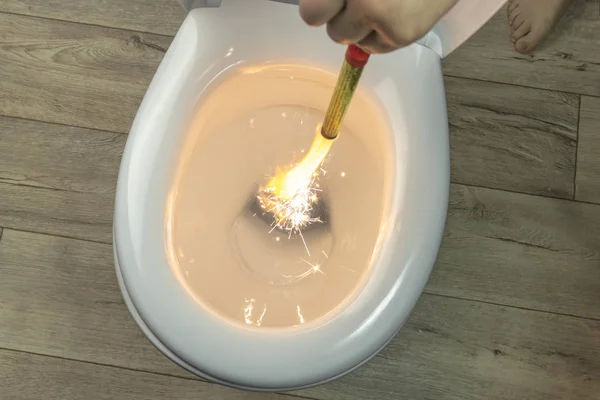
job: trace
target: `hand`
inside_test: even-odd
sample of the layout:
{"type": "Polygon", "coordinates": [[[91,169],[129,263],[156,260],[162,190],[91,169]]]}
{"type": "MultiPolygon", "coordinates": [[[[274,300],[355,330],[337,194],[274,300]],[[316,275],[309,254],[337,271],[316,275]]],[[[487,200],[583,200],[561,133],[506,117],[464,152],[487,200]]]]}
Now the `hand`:
{"type": "Polygon", "coordinates": [[[329,36],[335,41],[342,44],[356,44],[366,51],[373,53],[387,53],[410,44],[420,39],[456,4],[458,0],[300,0],[300,13],[305,22],[312,26],[320,26],[326,23],[329,36]]]}

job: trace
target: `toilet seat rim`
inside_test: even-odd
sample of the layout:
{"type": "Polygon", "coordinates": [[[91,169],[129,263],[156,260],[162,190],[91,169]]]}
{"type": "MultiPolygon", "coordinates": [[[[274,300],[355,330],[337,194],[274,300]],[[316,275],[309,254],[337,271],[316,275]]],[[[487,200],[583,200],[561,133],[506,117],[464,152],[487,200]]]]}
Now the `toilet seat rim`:
{"type": "MultiPolygon", "coordinates": [[[[434,255],[428,250],[418,249],[413,253],[394,257],[393,261],[405,267],[404,275],[394,277],[393,289],[379,295],[388,297],[386,307],[379,307],[381,303],[373,300],[371,305],[362,304],[363,313],[359,314],[357,308],[345,310],[347,318],[338,318],[331,324],[303,334],[301,344],[292,335],[276,338],[264,336],[260,341],[238,336],[235,343],[217,343],[218,348],[210,357],[206,347],[215,348],[215,343],[199,343],[203,348],[190,354],[190,343],[185,336],[186,329],[196,338],[204,333],[202,326],[185,319],[203,314],[192,312],[180,317],[172,311],[183,305],[192,311],[198,307],[186,294],[176,278],[158,270],[170,270],[160,240],[164,221],[156,216],[140,223],[156,237],[153,243],[143,243],[142,237],[131,232],[138,229],[130,207],[143,205],[148,197],[130,197],[129,189],[138,185],[152,186],[141,178],[140,160],[144,160],[151,171],[158,166],[152,149],[160,147],[165,132],[145,120],[156,121],[155,114],[166,113],[155,106],[166,100],[150,87],[134,123],[123,158],[116,198],[114,233],[117,258],[122,268],[124,284],[138,312],[149,328],[173,353],[178,355],[187,363],[223,380],[250,386],[271,387],[302,387],[327,377],[333,378],[356,367],[374,355],[401,327],[418,299],[433,264],[434,255]],[[177,302],[165,295],[165,301],[170,301],[173,306],[165,307],[155,297],[168,292],[161,288],[167,287],[178,296],[177,302]],[[145,262],[156,263],[155,276],[149,278],[139,274],[145,262]],[[234,363],[239,354],[231,355],[232,347],[244,350],[244,357],[255,359],[234,363]],[[219,365],[213,365],[215,355],[229,355],[229,361],[217,360],[219,365]],[[258,349],[243,348],[244,343],[255,347],[259,344],[258,349]],[[289,356],[284,364],[279,359],[283,356],[289,356]],[[290,345],[299,347],[295,352],[289,349],[290,345]],[[416,258],[419,265],[410,265],[416,258]],[[144,250],[152,252],[144,255],[144,250]]],[[[435,248],[442,237],[437,215],[414,240],[429,242],[435,248]]],[[[174,80],[183,78],[172,77],[173,70],[161,63],[156,80],[158,84],[173,85],[174,80]]],[[[442,186],[436,199],[431,203],[439,215],[446,210],[447,190],[442,186]]],[[[448,152],[444,140],[440,140],[433,154],[444,165],[448,152]]],[[[433,52],[422,57],[430,57],[431,66],[439,62],[439,58],[433,52]]],[[[441,79],[441,71],[433,69],[436,85],[441,79]]],[[[198,21],[193,21],[181,27],[184,32],[198,21]]],[[[447,140],[447,132],[440,130],[440,138],[447,140]]],[[[445,172],[438,172],[441,181],[446,182],[445,172]]],[[[441,85],[436,94],[444,97],[441,85]]],[[[174,54],[170,48],[165,60],[174,54]]],[[[392,249],[395,243],[389,243],[386,248],[392,249]]]]}

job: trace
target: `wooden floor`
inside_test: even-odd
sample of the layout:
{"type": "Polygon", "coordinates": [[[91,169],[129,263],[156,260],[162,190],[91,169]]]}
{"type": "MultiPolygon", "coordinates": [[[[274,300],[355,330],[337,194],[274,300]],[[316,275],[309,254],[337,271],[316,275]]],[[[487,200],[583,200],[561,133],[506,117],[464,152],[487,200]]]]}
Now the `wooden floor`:
{"type": "Polygon", "coordinates": [[[280,399],[399,400],[497,400],[600,399],[600,0],[579,0],[549,42],[537,53],[527,57],[514,52],[508,38],[504,10],[444,62],[450,118],[453,180],[446,233],[435,271],[409,322],[380,355],[354,373],[334,383],[299,392],[266,395],[232,390],[195,379],[159,354],[139,332],[125,308],[114,275],[111,245],[111,224],[116,177],[126,136],[143,94],[184,16],[175,0],[0,0],[0,399],[280,399]]]}

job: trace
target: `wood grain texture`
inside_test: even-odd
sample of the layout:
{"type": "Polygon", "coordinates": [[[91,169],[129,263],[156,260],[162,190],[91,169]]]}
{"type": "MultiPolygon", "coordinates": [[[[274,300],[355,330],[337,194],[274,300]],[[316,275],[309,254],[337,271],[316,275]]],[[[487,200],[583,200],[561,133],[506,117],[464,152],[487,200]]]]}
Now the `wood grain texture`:
{"type": "Polygon", "coordinates": [[[349,376],[329,385],[301,392],[322,399],[334,400],[353,399],[374,399],[391,400],[404,399],[427,400],[513,400],[517,399],[538,400],[596,400],[600,389],[600,322],[441,297],[423,295],[407,324],[384,350],[366,365],[349,376]]]}
{"type": "Polygon", "coordinates": [[[579,98],[575,95],[464,79],[446,78],[445,82],[448,102],[448,115],[451,134],[451,152],[452,180],[456,182],[563,198],[573,198],[579,98]]]}
{"type": "Polygon", "coordinates": [[[0,349],[0,375],[2,383],[1,399],[6,400],[101,400],[149,400],[171,399],[256,400],[263,399],[276,400],[292,400],[296,398],[285,395],[243,392],[196,380],[185,379],[86,363],[0,349]]]}
{"type": "Polygon", "coordinates": [[[600,53],[597,49],[600,42],[600,0],[577,0],[565,19],[559,25],[551,37],[532,55],[522,55],[516,52],[512,43],[509,39],[509,31],[505,9],[500,10],[483,28],[445,60],[443,64],[445,73],[454,76],[479,79],[561,91],[600,96],[600,53]]]}
{"type": "MultiPolygon", "coordinates": [[[[0,117],[0,399],[146,399],[179,398],[250,399],[291,397],[240,392],[201,382],[160,354],[142,335],[126,309],[116,284],[111,245],[65,238],[72,237],[110,244],[114,195],[119,161],[131,122],[171,38],[121,29],[173,35],[184,16],[176,1],[132,0],[0,0],[0,114],[18,118],[0,117]],[[24,120],[20,118],[78,126],[82,128],[24,120]]],[[[447,229],[435,271],[412,316],[394,340],[379,355],[352,374],[333,383],[292,394],[326,400],[598,400],[600,382],[600,206],[452,184],[447,229]]],[[[451,131],[452,179],[456,182],[545,196],[600,202],[599,173],[600,99],[583,96],[579,115],[579,97],[559,91],[600,97],[600,0],[579,0],[546,44],[531,57],[517,54],[510,43],[504,10],[444,62],[451,131]],[[578,153],[575,157],[578,115],[580,120],[578,153]]]]}
{"type": "Polygon", "coordinates": [[[129,129],[142,98],[171,40],[166,37],[120,30],[0,13],[0,94],[0,114],[38,120],[126,133],[129,129]]]}
{"type": "Polygon", "coordinates": [[[114,191],[119,165],[126,139],[125,135],[120,134],[12,118],[0,116],[0,182],[5,183],[66,191],[114,195],[114,191]]]}
{"type": "Polygon", "coordinates": [[[600,99],[583,96],[581,102],[578,148],[576,190],[576,200],[600,203],[600,99]]]}
{"type": "MultiPolygon", "coordinates": [[[[381,354],[354,373],[332,384],[294,393],[298,395],[323,399],[347,399],[352,400],[409,398],[413,399],[460,400],[480,399],[491,400],[593,399],[600,388],[600,321],[595,321],[455,299],[425,294],[405,327],[381,354]]],[[[3,267],[0,291],[0,347],[186,377],[190,376],[162,356],[143,338],[122,303],[114,275],[111,247],[106,245],[49,236],[5,230],[0,246],[0,263],[3,267]]]]}
{"type": "Polygon", "coordinates": [[[0,226],[111,243],[114,199],[119,163],[126,139],[126,135],[4,117],[0,117],[0,226]]]}
{"type": "Polygon", "coordinates": [[[99,196],[92,193],[56,190],[9,184],[0,183],[0,226],[16,229],[84,239],[106,243],[112,243],[112,218],[114,206],[114,197],[106,195],[99,196]]]}
{"type": "MultiPolygon", "coordinates": [[[[556,31],[534,55],[522,55],[516,52],[510,39],[504,8],[473,37],[445,60],[444,65],[445,71],[452,76],[466,77],[585,94],[600,95],[600,85],[594,83],[600,82],[600,52],[594,51],[600,38],[600,0],[576,0],[574,5],[556,31]]],[[[0,0],[0,11],[115,27],[171,35],[175,34],[185,15],[175,1],[129,0],[91,0],[87,1],[67,0],[0,0]]]]}
{"type": "Polygon", "coordinates": [[[445,236],[436,267],[427,288],[427,292],[572,315],[600,319],[600,206],[455,185],[452,189],[445,236]]]}
{"type": "Polygon", "coordinates": [[[0,11],[40,17],[120,28],[174,36],[185,17],[185,12],[176,0],[125,0],[88,0],[84,1],[74,0],[0,0],[0,11]]]}
{"type": "Polygon", "coordinates": [[[102,244],[22,232],[6,229],[0,242],[0,264],[3,268],[0,284],[0,347],[125,367],[171,374],[190,376],[163,356],[147,341],[130,316],[124,304],[117,284],[111,246],[102,244]]]}

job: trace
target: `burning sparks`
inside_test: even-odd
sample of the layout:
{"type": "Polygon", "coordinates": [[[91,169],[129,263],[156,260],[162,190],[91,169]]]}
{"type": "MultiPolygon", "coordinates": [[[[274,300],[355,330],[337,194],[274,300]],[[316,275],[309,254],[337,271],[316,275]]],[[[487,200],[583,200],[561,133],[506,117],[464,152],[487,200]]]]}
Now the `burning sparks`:
{"type": "Polygon", "coordinates": [[[296,275],[282,275],[286,278],[292,279],[296,281],[304,279],[310,276],[313,276],[318,274],[325,275],[325,272],[323,272],[320,260],[315,264],[313,264],[303,258],[300,259],[310,267],[304,272],[300,274],[296,275]]]}
{"type": "Polygon", "coordinates": [[[301,230],[308,225],[315,222],[322,222],[320,218],[312,216],[317,202],[319,189],[317,181],[318,175],[313,173],[307,183],[301,186],[293,197],[289,198],[278,196],[276,190],[269,188],[260,192],[258,198],[261,208],[267,212],[273,215],[272,231],[278,229],[288,232],[290,236],[297,234],[302,235],[301,230]]]}
{"type": "Polygon", "coordinates": [[[297,234],[302,235],[302,229],[314,222],[323,222],[318,218],[313,216],[314,210],[318,200],[318,194],[321,190],[317,181],[319,177],[324,171],[321,166],[330,150],[333,141],[325,138],[320,134],[320,125],[317,130],[317,135],[309,151],[298,164],[287,170],[280,170],[257,195],[260,206],[265,211],[273,215],[272,230],[277,229],[288,232],[290,236],[297,234]]]}
{"type": "Polygon", "coordinates": [[[308,271],[306,271],[310,274],[314,274],[312,275],[319,273],[324,275],[324,273],[321,269],[321,267],[319,263],[315,264],[311,264],[311,263],[304,259],[301,260],[303,261],[311,267],[312,268],[308,271]]]}

